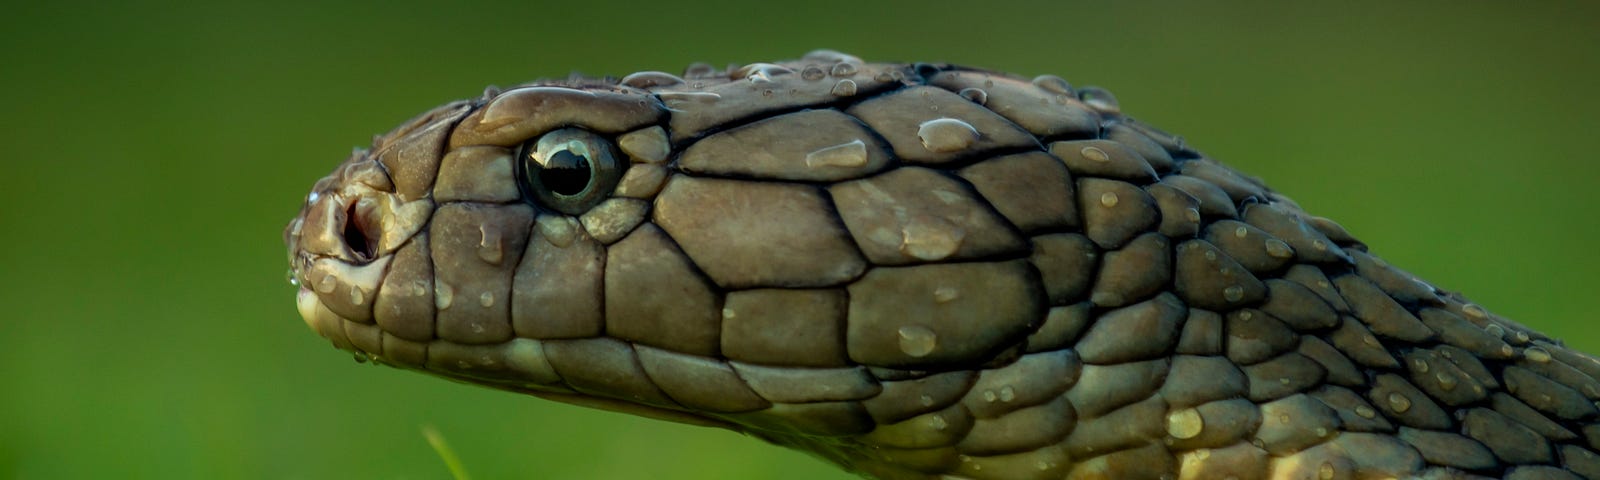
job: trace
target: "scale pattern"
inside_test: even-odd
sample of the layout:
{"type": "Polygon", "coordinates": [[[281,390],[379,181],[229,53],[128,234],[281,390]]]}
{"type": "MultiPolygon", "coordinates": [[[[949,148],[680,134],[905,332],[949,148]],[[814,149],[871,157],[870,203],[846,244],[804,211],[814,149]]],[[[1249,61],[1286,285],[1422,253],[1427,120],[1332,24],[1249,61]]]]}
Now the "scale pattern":
{"type": "Polygon", "coordinates": [[[1600,479],[1600,361],[1397,269],[1332,221],[1305,213],[1289,199],[1123,113],[1110,93],[1046,76],[1029,79],[951,65],[871,63],[821,50],[794,61],[729,67],[691,66],[682,76],[648,71],[621,78],[539,82],[440,107],[377,139],[317,185],[286,233],[304,320],[336,346],[385,364],[566,402],[736,430],[817,455],[865,476],[887,479],[1291,479],[1443,478],[1600,479]],[[516,147],[551,131],[574,125],[612,141],[627,167],[606,199],[578,215],[562,214],[523,195],[516,147]]]}

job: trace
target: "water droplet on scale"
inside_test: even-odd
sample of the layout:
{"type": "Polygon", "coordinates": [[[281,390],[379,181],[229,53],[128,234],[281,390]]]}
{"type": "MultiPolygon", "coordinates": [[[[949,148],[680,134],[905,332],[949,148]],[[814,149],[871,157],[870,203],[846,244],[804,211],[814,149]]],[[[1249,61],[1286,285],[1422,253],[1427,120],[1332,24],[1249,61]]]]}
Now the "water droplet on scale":
{"type": "Polygon", "coordinates": [[[902,228],[902,238],[901,251],[913,257],[924,260],[941,260],[953,255],[960,247],[965,237],[965,231],[958,226],[938,217],[919,215],[910,219],[902,228]]]}
{"type": "Polygon", "coordinates": [[[489,292],[485,292],[480,295],[479,300],[480,305],[485,308],[493,307],[495,300],[493,293],[489,292]]]}
{"type": "Polygon", "coordinates": [[[442,282],[436,282],[435,287],[435,298],[436,308],[440,310],[448,309],[453,302],[454,291],[452,287],[442,282]]]}
{"type": "Polygon", "coordinates": [[[1204,429],[1204,421],[1199,412],[1193,408],[1185,408],[1171,413],[1167,416],[1167,432],[1173,437],[1179,439],[1187,439],[1197,437],[1204,429]]]}
{"type": "Polygon", "coordinates": [[[917,134],[923,146],[929,151],[941,153],[960,151],[969,147],[979,139],[979,133],[973,126],[961,120],[952,118],[940,118],[927,121],[919,125],[917,134]]]}
{"type": "Polygon", "coordinates": [[[1092,146],[1086,146],[1080,149],[1080,155],[1089,160],[1097,162],[1109,162],[1110,160],[1109,154],[1100,148],[1092,146]]]}
{"type": "Polygon", "coordinates": [[[852,80],[844,79],[837,82],[831,90],[832,95],[840,97],[848,97],[856,95],[857,91],[857,84],[852,80]]]}
{"type": "Polygon", "coordinates": [[[979,105],[986,105],[988,98],[986,91],[978,88],[972,88],[971,87],[962,89],[957,93],[968,100],[979,105]]]}
{"type": "Polygon", "coordinates": [[[1230,302],[1237,302],[1243,299],[1243,287],[1235,285],[1224,288],[1223,293],[1224,299],[1230,302]]]}
{"type": "Polygon", "coordinates": [[[1387,398],[1390,408],[1397,413],[1403,413],[1409,410],[1412,404],[1408,398],[1399,393],[1390,393],[1387,398]]]}
{"type": "Polygon", "coordinates": [[[1115,207],[1119,204],[1120,200],[1117,194],[1112,192],[1105,192],[1100,197],[1100,202],[1104,207],[1109,208],[1115,207]]]}
{"type": "Polygon", "coordinates": [[[934,351],[937,345],[937,336],[935,332],[926,327],[918,325],[909,325],[898,328],[899,348],[907,355],[918,358],[926,356],[934,351]]]}
{"type": "Polygon", "coordinates": [[[319,293],[326,294],[331,294],[335,289],[337,285],[337,279],[332,275],[325,275],[317,282],[316,289],[319,293]]]}
{"type": "Polygon", "coordinates": [[[869,159],[864,141],[858,139],[851,142],[822,148],[808,153],[805,158],[806,167],[859,167],[865,165],[869,159]]]}
{"type": "Polygon", "coordinates": [[[802,69],[801,76],[804,80],[811,81],[819,80],[826,76],[826,74],[819,66],[811,65],[802,69]]]}

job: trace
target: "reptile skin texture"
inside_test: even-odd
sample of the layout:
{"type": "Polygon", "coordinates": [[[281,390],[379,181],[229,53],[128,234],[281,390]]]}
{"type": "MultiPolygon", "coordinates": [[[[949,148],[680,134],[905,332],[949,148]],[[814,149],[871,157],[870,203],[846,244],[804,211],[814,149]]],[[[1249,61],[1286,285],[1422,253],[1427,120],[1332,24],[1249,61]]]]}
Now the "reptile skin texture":
{"type": "Polygon", "coordinates": [[[839,52],[817,51],[798,60],[729,67],[536,82],[437,107],[373,141],[316,184],[285,233],[303,320],[337,347],[383,364],[538,397],[675,421],[727,428],[816,455],[866,477],[885,479],[1600,479],[1600,361],[1388,264],[1333,221],[1310,215],[1284,196],[1122,112],[1112,94],[1049,76],[1029,78],[945,64],[867,63],[839,52]]]}

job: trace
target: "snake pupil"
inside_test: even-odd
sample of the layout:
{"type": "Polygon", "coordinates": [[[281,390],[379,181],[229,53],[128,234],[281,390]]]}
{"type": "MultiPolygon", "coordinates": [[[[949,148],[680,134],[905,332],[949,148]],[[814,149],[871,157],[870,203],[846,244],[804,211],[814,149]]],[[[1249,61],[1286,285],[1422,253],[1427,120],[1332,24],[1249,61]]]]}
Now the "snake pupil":
{"type": "Polygon", "coordinates": [[[556,194],[568,196],[576,195],[584,191],[589,186],[591,175],[591,167],[587,158],[567,150],[561,150],[549,157],[538,174],[539,179],[546,189],[556,194]]]}

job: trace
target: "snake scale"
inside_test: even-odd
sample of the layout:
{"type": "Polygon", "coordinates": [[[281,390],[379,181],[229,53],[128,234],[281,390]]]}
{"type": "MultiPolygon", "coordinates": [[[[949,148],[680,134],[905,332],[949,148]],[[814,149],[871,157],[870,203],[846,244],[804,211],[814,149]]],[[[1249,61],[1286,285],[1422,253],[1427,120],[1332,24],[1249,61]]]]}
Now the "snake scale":
{"type": "Polygon", "coordinates": [[[1335,222],[1308,214],[1288,198],[1124,113],[1107,90],[1075,87],[1055,75],[1027,78],[955,65],[870,63],[842,53],[817,50],[798,60],[718,68],[696,63],[680,75],[650,71],[621,77],[539,81],[440,106],[377,138],[316,184],[285,233],[303,320],[337,347],[383,364],[563,402],[742,432],[817,456],[863,476],[885,479],[1346,479],[1413,478],[1600,479],[1600,361],[1390,265],[1335,222]]]}

